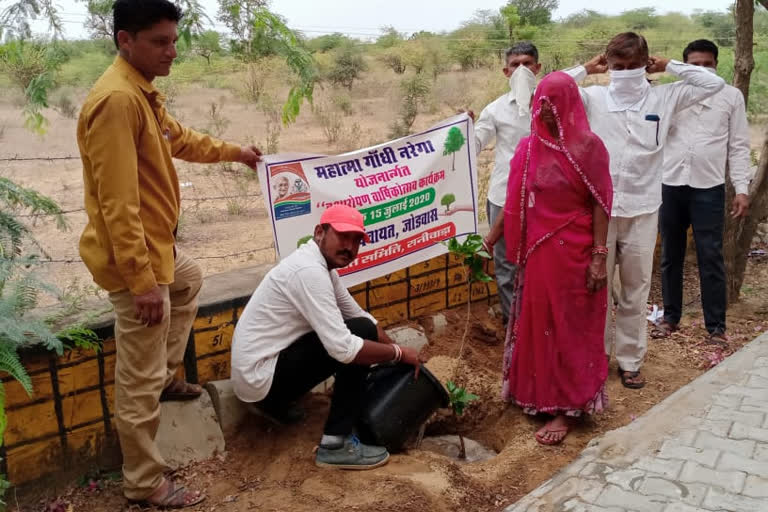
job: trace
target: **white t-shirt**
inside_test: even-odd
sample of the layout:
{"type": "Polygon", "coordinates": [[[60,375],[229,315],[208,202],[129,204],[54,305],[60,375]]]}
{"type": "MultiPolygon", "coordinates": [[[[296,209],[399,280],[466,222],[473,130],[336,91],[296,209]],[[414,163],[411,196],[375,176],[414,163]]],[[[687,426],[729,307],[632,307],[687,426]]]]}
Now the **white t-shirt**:
{"type": "Polygon", "coordinates": [[[315,331],[330,356],[343,363],[351,363],[363,346],[363,339],[352,334],[344,323],[347,319],[365,317],[376,323],[375,319],[361,308],[341,282],[337,272],[328,270],[327,264],[316,242],[310,240],[282,261],[266,275],[250,299],[236,325],[231,354],[231,376],[236,395],[243,401],[256,402],[265,398],[271,386],[279,353],[305,334],[315,331]]]}

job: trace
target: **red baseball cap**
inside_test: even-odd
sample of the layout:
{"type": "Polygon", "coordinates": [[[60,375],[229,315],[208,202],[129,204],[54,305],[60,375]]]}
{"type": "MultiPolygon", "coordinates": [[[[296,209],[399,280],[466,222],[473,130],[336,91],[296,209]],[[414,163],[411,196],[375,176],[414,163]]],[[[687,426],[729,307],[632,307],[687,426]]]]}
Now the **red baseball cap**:
{"type": "Polygon", "coordinates": [[[320,220],[320,224],[329,224],[335,230],[339,232],[354,232],[363,234],[365,242],[370,243],[370,239],[366,233],[364,226],[364,219],[362,214],[355,208],[341,204],[336,204],[326,209],[323,213],[320,220]]]}

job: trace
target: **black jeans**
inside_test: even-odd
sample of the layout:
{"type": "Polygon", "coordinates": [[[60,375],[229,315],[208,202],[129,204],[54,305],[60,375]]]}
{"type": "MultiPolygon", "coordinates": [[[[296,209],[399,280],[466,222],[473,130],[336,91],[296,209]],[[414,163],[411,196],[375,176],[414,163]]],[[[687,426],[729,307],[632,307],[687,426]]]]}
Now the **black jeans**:
{"type": "MultiPolygon", "coordinates": [[[[329,413],[324,430],[324,434],[346,436],[353,432],[364,405],[365,381],[370,370],[369,366],[341,363],[330,356],[315,332],[310,332],[297,340],[279,354],[271,387],[269,393],[259,404],[267,410],[283,409],[307,393],[317,385],[330,377],[335,376],[334,390],[329,413]]],[[[377,327],[370,319],[362,317],[346,320],[346,324],[352,333],[366,340],[378,341],[377,327]]]]}
{"type": "Polygon", "coordinates": [[[726,277],[722,250],[725,206],[725,186],[721,185],[707,189],[697,189],[686,186],[671,186],[663,185],[662,195],[663,199],[660,215],[660,225],[662,237],[662,285],[665,320],[674,325],[678,324],[682,315],[683,268],[687,243],[687,231],[689,226],[693,227],[699,271],[702,303],[706,327],[710,334],[726,332],[726,277]]]}

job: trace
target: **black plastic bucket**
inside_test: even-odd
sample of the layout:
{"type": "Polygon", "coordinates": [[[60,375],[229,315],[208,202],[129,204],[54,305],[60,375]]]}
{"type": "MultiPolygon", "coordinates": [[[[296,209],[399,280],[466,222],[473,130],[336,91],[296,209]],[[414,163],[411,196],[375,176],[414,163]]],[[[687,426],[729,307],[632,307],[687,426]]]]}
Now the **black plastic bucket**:
{"type": "Polygon", "coordinates": [[[385,447],[391,452],[401,451],[408,440],[437,409],[449,406],[449,396],[443,386],[422,364],[418,379],[414,381],[414,369],[411,365],[400,364],[394,366],[390,365],[375,367],[369,376],[366,386],[366,402],[358,426],[358,435],[363,442],[385,447]]]}

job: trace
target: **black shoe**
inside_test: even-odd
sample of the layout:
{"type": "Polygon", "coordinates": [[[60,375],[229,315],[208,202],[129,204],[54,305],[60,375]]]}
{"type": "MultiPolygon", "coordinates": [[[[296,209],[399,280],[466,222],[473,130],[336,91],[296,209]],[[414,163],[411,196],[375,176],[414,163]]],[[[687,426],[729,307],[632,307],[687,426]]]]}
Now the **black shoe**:
{"type": "Polygon", "coordinates": [[[259,403],[253,403],[249,405],[249,410],[255,414],[264,418],[278,425],[283,426],[291,425],[301,422],[306,416],[305,410],[299,404],[289,404],[285,409],[268,408],[259,403]]]}

